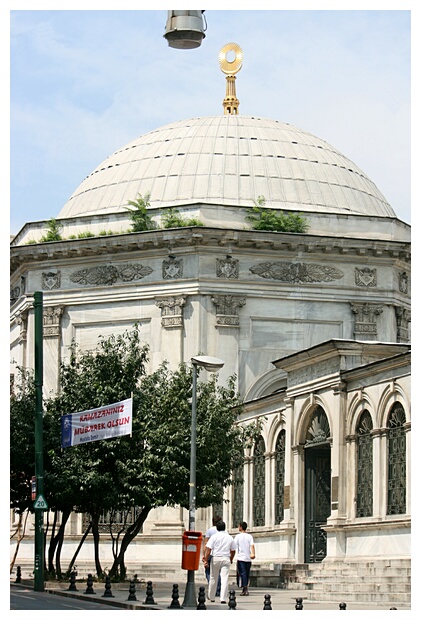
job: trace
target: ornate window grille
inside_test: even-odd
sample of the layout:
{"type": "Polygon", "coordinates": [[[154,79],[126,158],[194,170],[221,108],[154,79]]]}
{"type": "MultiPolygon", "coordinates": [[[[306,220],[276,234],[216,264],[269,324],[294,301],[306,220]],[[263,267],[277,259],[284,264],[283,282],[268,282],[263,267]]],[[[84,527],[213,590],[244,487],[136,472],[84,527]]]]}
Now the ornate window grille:
{"type": "Polygon", "coordinates": [[[406,435],[404,427],[406,420],[404,409],[400,403],[395,403],[391,409],[388,420],[388,489],[387,514],[406,514],[406,435]]]}
{"type": "Polygon", "coordinates": [[[372,418],[368,411],[364,410],[361,414],[357,428],[357,504],[356,517],[363,517],[372,516],[373,512],[373,457],[372,436],[371,432],[373,428],[372,418]]]}
{"type": "Polygon", "coordinates": [[[243,509],[244,487],[244,470],[243,466],[239,466],[233,473],[233,494],[232,517],[232,526],[234,527],[238,525],[243,519],[243,509]]]}
{"type": "MultiPolygon", "coordinates": [[[[135,521],[142,509],[137,507],[126,510],[120,510],[106,511],[102,512],[99,521],[99,533],[117,533],[124,530],[135,521]]],[[[84,529],[87,527],[91,519],[90,515],[88,513],[84,513],[83,518],[83,525],[84,529]]],[[[143,526],[140,531],[140,534],[143,530],[143,526]]]]}
{"type": "Polygon", "coordinates": [[[264,457],[265,449],[265,445],[263,437],[260,436],[256,443],[254,454],[254,481],[253,488],[254,492],[253,499],[253,523],[255,527],[264,526],[265,522],[265,455],[264,457]]]}
{"type": "Polygon", "coordinates": [[[275,523],[278,524],[284,519],[284,497],[285,475],[285,430],[282,430],[279,434],[277,439],[275,453],[276,451],[276,470],[275,477],[276,475],[275,488],[275,523]]]}

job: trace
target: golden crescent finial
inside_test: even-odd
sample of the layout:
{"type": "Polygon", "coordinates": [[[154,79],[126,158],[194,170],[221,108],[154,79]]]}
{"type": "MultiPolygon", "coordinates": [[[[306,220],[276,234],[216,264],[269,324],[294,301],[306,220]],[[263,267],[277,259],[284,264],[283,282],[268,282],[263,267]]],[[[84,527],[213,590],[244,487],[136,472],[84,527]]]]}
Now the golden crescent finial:
{"type": "Polygon", "coordinates": [[[243,51],[239,45],[235,43],[227,43],[220,51],[218,57],[219,62],[220,66],[222,72],[228,75],[234,75],[240,70],[242,66],[243,56],[243,51]],[[227,54],[232,51],[236,54],[233,61],[229,61],[227,58],[227,54]]]}

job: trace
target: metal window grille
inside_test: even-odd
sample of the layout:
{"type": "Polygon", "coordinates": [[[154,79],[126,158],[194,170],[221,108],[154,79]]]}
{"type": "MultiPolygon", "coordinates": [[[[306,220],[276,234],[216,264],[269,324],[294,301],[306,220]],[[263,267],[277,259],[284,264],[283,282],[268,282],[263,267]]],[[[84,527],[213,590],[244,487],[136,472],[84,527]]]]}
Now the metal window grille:
{"type": "Polygon", "coordinates": [[[372,436],[371,432],[373,428],[372,418],[368,411],[364,410],[360,417],[357,429],[357,505],[356,516],[361,517],[372,516],[373,512],[373,455],[372,436]]]}
{"type": "Polygon", "coordinates": [[[256,443],[254,455],[254,481],[253,488],[254,492],[253,499],[253,522],[254,526],[264,526],[265,522],[265,455],[264,457],[265,449],[265,445],[263,437],[260,437],[256,443]]]}
{"type": "Polygon", "coordinates": [[[276,444],[276,472],[275,501],[275,523],[280,523],[284,517],[284,498],[285,476],[285,430],[282,430],[278,436],[276,444]]]}
{"type": "Polygon", "coordinates": [[[406,435],[404,427],[406,420],[404,409],[400,403],[395,403],[390,411],[388,421],[388,493],[387,514],[406,514],[406,435]]]}
{"type": "MultiPolygon", "coordinates": [[[[142,509],[137,507],[126,510],[115,510],[102,512],[99,521],[99,533],[110,533],[110,528],[112,533],[117,533],[123,530],[134,522],[142,509]]],[[[86,513],[83,516],[83,527],[86,528],[91,520],[90,514],[86,513]]],[[[140,534],[143,530],[143,526],[140,531],[140,534]]]]}
{"type": "Polygon", "coordinates": [[[234,472],[233,477],[233,496],[232,519],[232,523],[233,527],[239,524],[243,519],[243,507],[244,489],[243,466],[239,466],[234,472]]]}

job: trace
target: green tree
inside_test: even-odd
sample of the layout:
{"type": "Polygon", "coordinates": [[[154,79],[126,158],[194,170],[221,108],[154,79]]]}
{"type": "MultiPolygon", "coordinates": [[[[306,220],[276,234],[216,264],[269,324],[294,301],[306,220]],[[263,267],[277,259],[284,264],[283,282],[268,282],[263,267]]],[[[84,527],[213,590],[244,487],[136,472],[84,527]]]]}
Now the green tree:
{"type": "MultiPolygon", "coordinates": [[[[99,557],[99,520],[102,513],[119,511],[134,512],[135,518],[124,527],[113,541],[114,562],[109,573],[113,578],[125,578],[125,552],[140,530],[152,508],[167,505],[188,507],[190,456],[192,369],[184,363],[171,372],[166,361],[151,375],[144,374],[148,351],[146,346],[141,346],[138,327],[129,333],[101,339],[95,351],[80,352],[74,343],[71,348],[69,361],[62,364],[60,372],[60,393],[45,402],[44,430],[45,438],[44,474],[46,499],[54,514],[63,514],[60,526],[53,522],[48,557],[48,569],[58,577],[62,576],[60,557],[67,520],[73,510],[90,514],[94,544],[94,555],[97,575],[101,576],[103,572],[99,557]],[[61,448],[61,415],[94,408],[127,398],[133,393],[133,412],[132,435],[65,448],[61,448]]],[[[244,449],[257,433],[258,425],[249,425],[246,430],[235,424],[241,405],[235,386],[235,376],[231,377],[226,386],[219,386],[215,374],[207,381],[199,381],[197,388],[197,506],[207,506],[220,499],[221,488],[230,482],[230,473],[243,461],[244,449]]],[[[33,429],[28,428],[19,434],[21,445],[33,436],[33,429]]],[[[24,477],[27,494],[29,472],[24,477]]],[[[34,407],[30,392],[27,401],[34,407]]],[[[19,409],[24,418],[24,405],[19,409]]]]}
{"type": "Polygon", "coordinates": [[[155,228],[152,218],[148,212],[148,208],[150,207],[150,194],[146,193],[143,197],[139,192],[135,201],[129,200],[127,209],[130,213],[131,224],[133,232],[140,232],[150,230],[155,228]]]}
{"type": "Polygon", "coordinates": [[[266,201],[264,196],[260,196],[254,201],[254,206],[247,210],[246,220],[250,222],[253,229],[278,232],[284,232],[303,233],[307,231],[309,227],[307,220],[299,213],[290,213],[286,214],[282,211],[273,210],[266,207],[266,201]]]}
{"type": "Polygon", "coordinates": [[[60,233],[62,227],[55,218],[50,218],[47,223],[48,226],[46,234],[42,236],[40,240],[41,242],[58,241],[62,240],[62,237],[60,233]]]}
{"type": "Polygon", "coordinates": [[[162,218],[163,226],[165,228],[173,228],[193,226],[203,226],[203,223],[199,219],[195,218],[189,218],[182,216],[178,210],[174,208],[168,208],[165,212],[162,218]]]}
{"type": "Polygon", "coordinates": [[[35,472],[35,440],[34,436],[35,422],[35,388],[33,374],[22,368],[18,368],[18,377],[10,401],[10,446],[14,448],[10,450],[10,507],[21,514],[26,510],[32,510],[31,491],[31,479],[35,472]]]}
{"type": "MultiPolygon", "coordinates": [[[[46,427],[51,438],[50,443],[55,446],[48,452],[48,464],[45,468],[45,484],[48,506],[62,510],[63,518],[69,516],[73,508],[79,512],[90,513],[94,543],[94,551],[97,575],[103,574],[99,558],[99,520],[102,512],[113,508],[118,502],[118,492],[120,480],[122,459],[130,458],[124,442],[124,438],[90,443],[69,448],[61,449],[61,415],[94,408],[122,400],[130,396],[145,369],[148,347],[140,345],[139,329],[135,327],[131,332],[100,339],[98,350],[80,352],[73,342],[69,363],[61,364],[60,379],[60,393],[46,402],[46,427]]],[[[55,573],[61,577],[60,553],[65,527],[61,527],[49,553],[50,561],[56,551],[55,573]]]]}
{"type": "MultiPolygon", "coordinates": [[[[155,507],[167,505],[188,507],[188,498],[190,462],[192,371],[186,364],[180,364],[177,370],[170,371],[165,361],[153,374],[143,377],[134,395],[133,435],[127,447],[132,457],[125,460],[125,476],[126,486],[121,497],[125,498],[127,507],[142,506],[135,520],[125,532],[109,575],[125,576],[124,555],[130,543],[139,532],[150,511],[155,507]]],[[[245,430],[235,424],[241,405],[235,386],[235,376],[230,378],[226,387],[217,385],[217,375],[212,375],[208,382],[198,382],[197,393],[197,506],[207,506],[220,499],[221,488],[229,483],[231,471],[243,462],[245,446],[256,436],[258,425],[251,425],[245,430]]]]}

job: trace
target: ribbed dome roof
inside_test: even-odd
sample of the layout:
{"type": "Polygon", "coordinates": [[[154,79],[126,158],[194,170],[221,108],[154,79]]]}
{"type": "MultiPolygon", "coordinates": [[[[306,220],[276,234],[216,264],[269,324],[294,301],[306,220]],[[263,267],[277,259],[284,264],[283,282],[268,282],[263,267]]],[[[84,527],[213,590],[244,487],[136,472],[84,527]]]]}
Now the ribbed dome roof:
{"type": "Polygon", "coordinates": [[[346,213],[395,217],[395,213],[373,182],[352,162],[324,141],[291,125],[264,118],[236,115],[225,115],[190,119],[169,124],[143,135],[112,154],[83,181],[60,211],[58,218],[69,218],[81,215],[110,213],[125,211],[128,201],[150,192],[151,207],[178,207],[183,204],[201,203],[225,205],[251,206],[260,194],[266,198],[266,205],[271,208],[290,209],[305,212],[346,213]]]}

